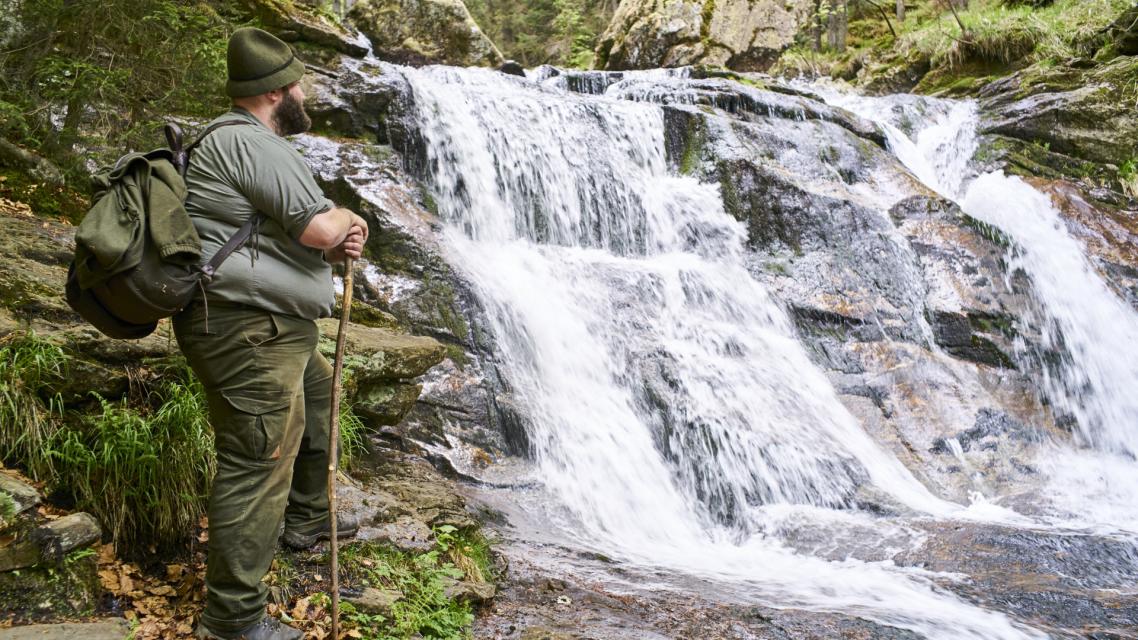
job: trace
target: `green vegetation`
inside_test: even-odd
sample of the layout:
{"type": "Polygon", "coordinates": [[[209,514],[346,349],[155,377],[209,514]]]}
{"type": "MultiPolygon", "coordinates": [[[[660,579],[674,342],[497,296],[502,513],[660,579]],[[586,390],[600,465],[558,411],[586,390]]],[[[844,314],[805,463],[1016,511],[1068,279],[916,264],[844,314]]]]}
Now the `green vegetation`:
{"type": "Polygon", "coordinates": [[[340,410],[340,423],[339,427],[340,443],[339,451],[340,455],[338,464],[342,469],[351,470],[362,454],[366,451],[367,435],[372,432],[354,412],[351,405],[342,402],[340,410]]]}
{"type": "Polygon", "coordinates": [[[14,521],[17,511],[17,506],[13,497],[6,492],[0,491],[0,530],[2,530],[14,521]]]}
{"type": "Polygon", "coordinates": [[[38,480],[51,477],[50,459],[46,453],[46,445],[55,435],[61,424],[62,403],[58,394],[51,394],[52,387],[64,378],[66,367],[66,357],[60,347],[30,332],[25,334],[13,334],[5,338],[0,349],[0,457],[7,465],[17,464],[25,469],[31,477],[38,480]]]}
{"type": "Polygon", "coordinates": [[[74,2],[65,0],[11,3],[20,26],[0,53],[0,136],[55,159],[74,180],[87,173],[79,158],[79,148],[87,155],[108,144],[107,160],[117,156],[123,148],[150,148],[158,145],[160,124],[168,116],[208,117],[227,104],[221,88],[225,70],[225,43],[233,22],[229,2],[178,2],[174,0],[108,0],[104,2],[74,2]]]}
{"type": "Polygon", "coordinates": [[[184,368],[183,374],[166,379],[153,394],[155,410],[133,406],[125,400],[115,403],[99,398],[102,413],[84,418],[82,428],[62,430],[50,445],[56,484],[73,491],[78,507],[93,514],[109,529],[116,546],[152,543],[161,546],[171,546],[181,543],[189,536],[205,509],[209,483],[216,469],[212,433],[209,428],[203,390],[184,368]]]}
{"type": "Polygon", "coordinates": [[[1132,197],[1138,197],[1138,156],[1128,160],[1121,165],[1119,169],[1119,178],[1123,191],[1128,195],[1132,197]]]}
{"type": "Polygon", "coordinates": [[[863,84],[878,80],[888,83],[891,75],[911,76],[911,82],[924,78],[916,89],[923,92],[968,91],[976,88],[978,80],[1036,63],[1049,65],[1092,54],[1099,33],[1132,4],[1132,0],[1061,0],[1039,7],[999,0],[971,0],[953,14],[942,0],[910,1],[906,19],[902,22],[864,2],[851,0],[846,48],[827,46],[817,34],[805,33],[779,64],[781,70],[828,74],[852,80],[856,75],[863,84]]]}
{"type": "Polygon", "coordinates": [[[37,216],[64,218],[76,223],[90,206],[88,195],[67,186],[55,185],[35,179],[25,171],[19,171],[0,169],[0,198],[26,203],[37,216]]]}
{"type": "MultiPolygon", "coordinates": [[[[205,510],[209,483],[215,471],[215,457],[204,392],[181,357],[154,364],[161,375],[141,399],[112,401],[97,396],[95,413],[69,412],[65,421],[62,397],[53,391],[68,374],[68,355],[57,345],[31,332],[12,334],[4,339],[0,348],[0,460],[25,470],[30,476],[71,494],[78,508],[92,513],[111,534],[116,546],[153,545],[170,547],[185,541],[205,510]]],[[[347,403],[341,407],[341,466],[350,469],[365,449],[368,429],[347,403]]]]}
{"type": "Polygon", "coordinates": [[[342,608],[346,628],[357,630],[363,637],[378,640],[392,640],[419,637],[447,639],[468,638],[473,615],[469,604],[448,597],[447,588],[458,580],[479,583],[491,582],[493,575],[488,542],[475,530],[460,530],[448,524],[435,529],[436,544],[434,549],[418,554],[403,552],[382,544],[369,542],[351,545],[342,550],[342,567],[351,582],[363,587],[373,587],[398,594],[399,598],[392,605],[389,619],[382,614],[361,612],[347,603],[342,608]]]}
{"type": "Polygon", "coordinates": [[[515,60],[528,67],[546,63],[579,68],[591,68],[596,40],[606,27],[618,3],[614,0],[510,0],[506,2],[494,2],[490,0],[467,0],[466,5],[478,24],[507,58],[515,60]]]}

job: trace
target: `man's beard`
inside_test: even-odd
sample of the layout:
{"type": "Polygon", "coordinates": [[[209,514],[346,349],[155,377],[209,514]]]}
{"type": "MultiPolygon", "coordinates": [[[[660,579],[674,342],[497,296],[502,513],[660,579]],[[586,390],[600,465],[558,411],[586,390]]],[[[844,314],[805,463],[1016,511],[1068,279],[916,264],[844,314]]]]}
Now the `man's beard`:
{"type": "Polygon", "coordinates": [[[311,126],[311,119],[305,112],[303,104],[293,96],[291,92],[286,92],[282,100],[273,112],[272,117],[273,123],[279,135],[286,136],[307,132],[311,126]]]}

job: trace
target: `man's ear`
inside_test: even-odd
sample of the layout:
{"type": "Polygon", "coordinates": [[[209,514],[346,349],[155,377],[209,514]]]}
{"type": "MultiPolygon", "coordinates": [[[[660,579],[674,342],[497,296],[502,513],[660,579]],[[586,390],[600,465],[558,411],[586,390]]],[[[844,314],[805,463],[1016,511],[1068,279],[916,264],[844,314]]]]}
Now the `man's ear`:
{"type": "Polygon", "coordinates": [[[281,101],[284,97],[285,93],[287,92],[287,88],[280,88],[274,89],[266,93],[266,95],[269,99],[274,106],[281,101]]]}

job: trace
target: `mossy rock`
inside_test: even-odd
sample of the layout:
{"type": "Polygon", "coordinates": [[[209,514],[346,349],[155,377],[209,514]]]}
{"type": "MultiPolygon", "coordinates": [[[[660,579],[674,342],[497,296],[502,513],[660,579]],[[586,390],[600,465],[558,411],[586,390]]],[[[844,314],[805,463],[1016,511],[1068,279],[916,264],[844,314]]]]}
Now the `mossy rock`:
{"type": "Polygon", "coordinates": [[[1083,68],[1076,66],[1049,67],[1037,65],[1011,76],[988,84],[981,91],[982,131],[1041,145],[1047,150],[1094,163],[1121,166],[1138,156],[1138,114],[1133,106],[1138,99],[1138,57],[1121,56],[1107,64],[1083,68]]]}
{"type": "Polygon", "coordinates": [[[813,5],[809,0],[630,0],[620,4],[596,49],[596,59],[599,69],[620,70],[707,64],[720,66],[739,71],[767,71],[793,42],[797,33],[809,19],[813,5]]]}
{"type": "Polygon", "coordinates": [[[330,15],[322,13],[309,6],[289,0],[244,0],[245,5],[264,25],[272,29],[286,41],[295,41],[300,40],[357,57],[362,57],[368,53],[367,47],[360,42],[359,33],[350,25],[341,24],[330,15]]]}
{"type": "MultiPolygon", "coordinates": [[[[424,373],[446,356],[446,349],[443,344],[429,337],[402,335],[383,329],[353,325],[347,331],[345,352],[354,358],[353,374],[361,386],[372,381],[396,381],[414,378],[424,373]]],[[[324,336],[334,339],[338,330],[338,321],[334,319],[325,319],[317,322],[324,336]]]]}
{"type": "Polygon", "coordinates": [[[102,587],[98,577],[95,556],[87,551],[74,553],[57,566],[40,566],[14,571],[0,573],[0,601],[5,602],[5,610],[10,612],[4,619],[19,624],[90,616],[98,605],[102,587]]]}
{"type": "Polygon", "coordinates": [[[459,66],[498,66],[504,61],[502,54],[483,32],[461,0],[362,0],[353,6],[349,14],[351,20],[372,42],[377,56],[397,63],[416,64],[447,64],[459,66]]]}
{"type": "Polygon", "coordinates": [[[421,385],[414,384],[384,383],[360,383],[355,396],[353,409],[365,423],[374,428],[399,424],[416,402],[421,391],[421,385]]]}

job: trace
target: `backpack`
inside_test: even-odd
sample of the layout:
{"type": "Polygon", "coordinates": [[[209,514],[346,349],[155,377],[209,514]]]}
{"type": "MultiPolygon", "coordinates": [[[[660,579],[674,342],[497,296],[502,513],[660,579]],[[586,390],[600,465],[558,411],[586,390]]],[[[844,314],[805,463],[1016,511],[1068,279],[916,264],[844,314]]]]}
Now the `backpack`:
{"type": "Polygon", "coordinates": [[[223,261],[257,232],[262,216],[254,214],[206,264],[201,266],[201,242],[184,207],[187,191],[184,178],[192,152],[218,127],[250,123],[242,121],[224,121],[208,127],[193,143],[183,149],[181,131],[176,124],[166,124],[165,133],[169,147],[145,153],[130,153],[93,176],[93,203],[77,229],[75,254],[68,273],[65,296],[70,307],[102,333],[116,339],[140,339],[154,332],[160,319],[174,315],[190,304],[198,290],[203,291],[223,261]]]}

